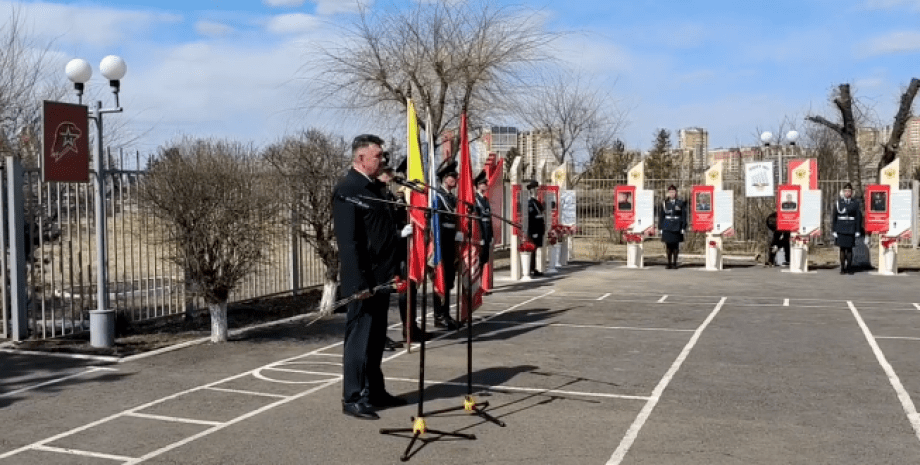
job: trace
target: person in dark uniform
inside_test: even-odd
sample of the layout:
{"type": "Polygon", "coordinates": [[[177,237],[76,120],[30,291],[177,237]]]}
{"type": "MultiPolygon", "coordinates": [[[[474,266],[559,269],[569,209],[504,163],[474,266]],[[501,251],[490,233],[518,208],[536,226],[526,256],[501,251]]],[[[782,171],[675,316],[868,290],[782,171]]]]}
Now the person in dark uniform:
{"type": "Polygon", "coordinates": [[[853,249],[857,238],[861,236],[863,225],[863,216],[858,202],[852,198],[852,185],[848,182],[843,189],[841,197],[837,199],[832,215],[832,228],[835,244],[839,247],[840,265],[840,274],[855,274],[852,267],[853,249]]]}
{"type": "Polygon", "coordinates": [[[482,247],[480,257],[480,263],[482,267],[489,261],[494,238],[494,234],[492,221],[491,206],[486,194],[488,187],[488,179],[484,170],[475,179],[476,190],[475,199],[475,208],[476,214],[480,216],[479,222],[480,226],[482,242],[482,247]]]}
{"type": "Polygon", "coordinates": [[[766,218],[766,227],[770,230],[772,238],[767,253],[767,259],[765,264],[771,266],[777,265],[775,259],[777,251],[782,248],[784,252],[785,261],[789,263],[790,257],[790,245],[791,233],[788,231],[781,231],[777,230],[777,213],[773,212],[766,218]]]}
{"type": "Polygon", "coordinates": [[[696,211],[705,212],[711,211],[711,199],[709,193],[705,192],[698,194],[697,198],[696,211]]]}
{"type": "Polygon", "coordinates": [[[884,192],[873,192],[871,199],[871,212],[887,212],[887,200],[886,196],[884,192]]]}
{"type": "Polygon", "coordinates": [[[386,391],[381,365],[386,335],[389,292],[376,290],[377,286],[384,285],[393,279],[398,263],[397,246],[399,237],[392,207],[385,202],[384,184],[376,180],[383,163],[382,139],[373,135],[362,135],[355,138],[352,144],[353,166],[336,185],[333,192],[333,220],[340,261],[340,284],[343,295],[358,297],[347,306],[343,361],[343,414],[363,419],[378,419],[377,409],[406,404],[405,400],[391,395],[386,391]]]}
{"type": "Polygon", "coordinates": [[[667,261],[668,259],[667,269],[678,269],[679,244],[684,240],[684,235],[687,224],[686,201],[677,198],[677,191],[676,186],[672,185],[667,188],[667,197],[662,203],[658,212],[658,225],[661,237],[666,246],[667,261]]]}
{"type": "MultiPolygon", "coordinates": [[[[449,315],[450,300],[450,293],[455,284],[457,261],[457,242],[462,239],[462,234],[457,229],[458,220],[455,215],[441,213],[440,218],[440,247],[442,265],[444,270],[445,292],[443,299],[435,292],[434,299],[434,326],[452,331],[460,328],[460,324],[449,315]]],[[[451,192],[456,188],[458,175],[456,162],[450,160],[438,170],[437,175],[441,183],[441,188],[436,193],[439,203],[439,210],[451,212],[457,212],[457,197],[451,192]]]]}
{"type": "MultiPolygon", "coordinates": [[[[534,244],[538,249],[543,246],[545,231],[545,220],[544,216],[545,208],[541,201],[537,198],[536,191],[539,184],[536,180],[529,180],[526,185],[530,193],[530,197],[528,203],[528,240],[534,244]]],[[[535,249],[532,253],[529,272],[531,276],[543,276],[543,273],[536,269],[537,253],[535,249]]]]}

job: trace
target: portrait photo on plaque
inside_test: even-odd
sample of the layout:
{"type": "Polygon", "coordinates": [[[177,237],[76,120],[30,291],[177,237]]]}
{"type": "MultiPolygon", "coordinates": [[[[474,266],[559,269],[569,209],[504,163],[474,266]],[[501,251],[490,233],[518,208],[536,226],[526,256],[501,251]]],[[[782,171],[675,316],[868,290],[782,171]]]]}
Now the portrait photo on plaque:
{"type": "Polygon", "coordinates": [[[627,191],[622,191],[618,193],[617,209],[621,211],[631,211],[633,208],[633,204],[632,193],[627,191]]]}
{"type": "Polygon", "coordinates": [[[781,191],[781,195],[782,201],[780,207],[782,211],[797,211],[799,207],[797,199],[797,191],[788,190],[786,191],[781,191]]]}
{"type": "Polygon", "coordinates": [[[696,199],[696,211],[703,212],[707,212],[712,210],[712,203],[711,194],[708,192],[698,192],[696,199]]]}
{"type": "Polygon", "coordinates": [[[888,209],[888,199],[887,192],[880,192],[876,191],[871,193],[870,203],[869,206],[870,212],[886,212],[888,209]]]}

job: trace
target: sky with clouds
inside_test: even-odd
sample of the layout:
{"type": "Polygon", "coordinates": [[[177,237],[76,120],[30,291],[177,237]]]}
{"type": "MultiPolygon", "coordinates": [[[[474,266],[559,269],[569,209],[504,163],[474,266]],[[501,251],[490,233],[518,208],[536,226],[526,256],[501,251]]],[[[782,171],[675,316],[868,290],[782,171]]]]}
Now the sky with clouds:
{"type": "MultiPolygon", "coordinates": [[[[710,148],[757,144],[757,131],[772,129],[788,118],[801,127],[806,113],[835,117],[827,96],[840,83],[851,83],[858,96],[873,105],[882,122],[891,122],[900,92],[913,77],[920,77],[920,0],[777,0],[770,2],[743,2],[724,0],[624,2],[607,0],[521,0],[538,12],[548,30],[567,32],[555,45],[555,54],[574,69],[590,74],[593,82],[606,88],[628,117],[621,135],[629,148],[648,149],[657,128],[705,127],[710,133],[710,148]]],[[[181,134],[234,138],[262,145],[305,127],[317,127],[350,137],[369,128],[303,108],[303,76],[314,42],[335,40],[338,26],[353,19],[358,6],[355,0],[230,0],[10,1],[0,0],[0,23],[17,7],[33,36],[50,43],[53,55],[63,66],[70,58],[86,58],[96,69],[90,84],[107,104],[106,85],[98,70],[98,60],[111,53],[124,57],[129,69],[122,83],[121,102],[126,112],[108,118],[124,118],[139,137],[137,149],[148,152],[181,134]]],[[[364,0],[370,8],[405,8],[407,0],[364,0]]]]}

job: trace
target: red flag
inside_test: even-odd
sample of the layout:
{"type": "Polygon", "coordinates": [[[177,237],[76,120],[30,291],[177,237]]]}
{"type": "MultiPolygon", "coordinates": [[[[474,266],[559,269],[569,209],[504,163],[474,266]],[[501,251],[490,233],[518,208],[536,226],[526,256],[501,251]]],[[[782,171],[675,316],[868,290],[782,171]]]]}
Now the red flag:
{"type": "Polygon", "coordinates": [[[481,272],[482,268],[479,262],[481,247],[481,239],[480,224],[478,219],[465,217],[464,215],[476,215],[477,211],[473,206],[475,202],[475,189],[469,150],[466,114],[462,114],[460,126],[460,157],[458,183],[458,209],[460,230],[465,236],[461,245],[460,268],[460,276],[464,291],[461,301],[461,319],[466,319],[468,315],[482,304],[481,272]],[[473,302],[468,302],[470,295],[473,302]]]}
{"type": "MultiPolygon", "coordinates": [[[[503,159],[499,158],[495,159],[494,154],[490,158],[489,162],[484,167],[488,181],[487,196],[492,212],[503,212],[503,159]]],[[[489,262],[482,264],[482,275],[481,286],[484,292],[488,292],[494,289],[493,282],[494,278],[493,271],[493,254],[491,249],[501,240],[502,234],[502,224],[498,221],[493,220],[492,224],[493,228],[493,243],[489,245],[489,262]]]]}

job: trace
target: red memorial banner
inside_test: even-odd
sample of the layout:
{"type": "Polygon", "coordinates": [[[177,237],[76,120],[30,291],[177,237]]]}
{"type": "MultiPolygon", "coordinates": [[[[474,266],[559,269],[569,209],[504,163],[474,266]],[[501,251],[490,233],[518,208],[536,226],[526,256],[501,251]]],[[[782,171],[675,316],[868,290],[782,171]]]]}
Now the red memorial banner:
{"type": "Polygon", "coordinates": [[[614,187],[614,225],[616,230],[627,230],[635,221],[635,195],[636,187],[619,185],[614,187]]]}
{"type": "Polygon", "coordinates": [[[42,182],[89,182],[89,167],[90,153],[89,148],[88,115],[86,106],[45,100],[43,106],[43,157],[41,167],[42,182]]]}
{"type": "Polygon", "coordinates": [[[692,186],[692,193],[690,202],[692,218],[692,230],[698,232],[709,232],[714,229],[715,217],[713,206],[714,192],[714,186],[692,186]]]}
{"type": "Polygon", "coordinates": [[[797,185],[783,185],[778,188],[777,205],[776,204],[777,215],[777,230],[795,232],[799,229],[801,210],[801,186],[797,185]]]}
{"type": "Polygon", "coordinates": [[[890,185],[866,185],[865,212],[865,231],[868,233],[874,232],[881,233],[887,232],[889,228],[890,204],[890,185]]]}
{"type": "Polygon", "coordinates": [[[537,197],[543,202],[545,211],[552,210],[551,227],[559,225],[559,186],[545,185],[543,186],[539,186],[537,190],[537,197]],[[553,204],[548,204],[546,200],[551,200],[553,204]]]}

